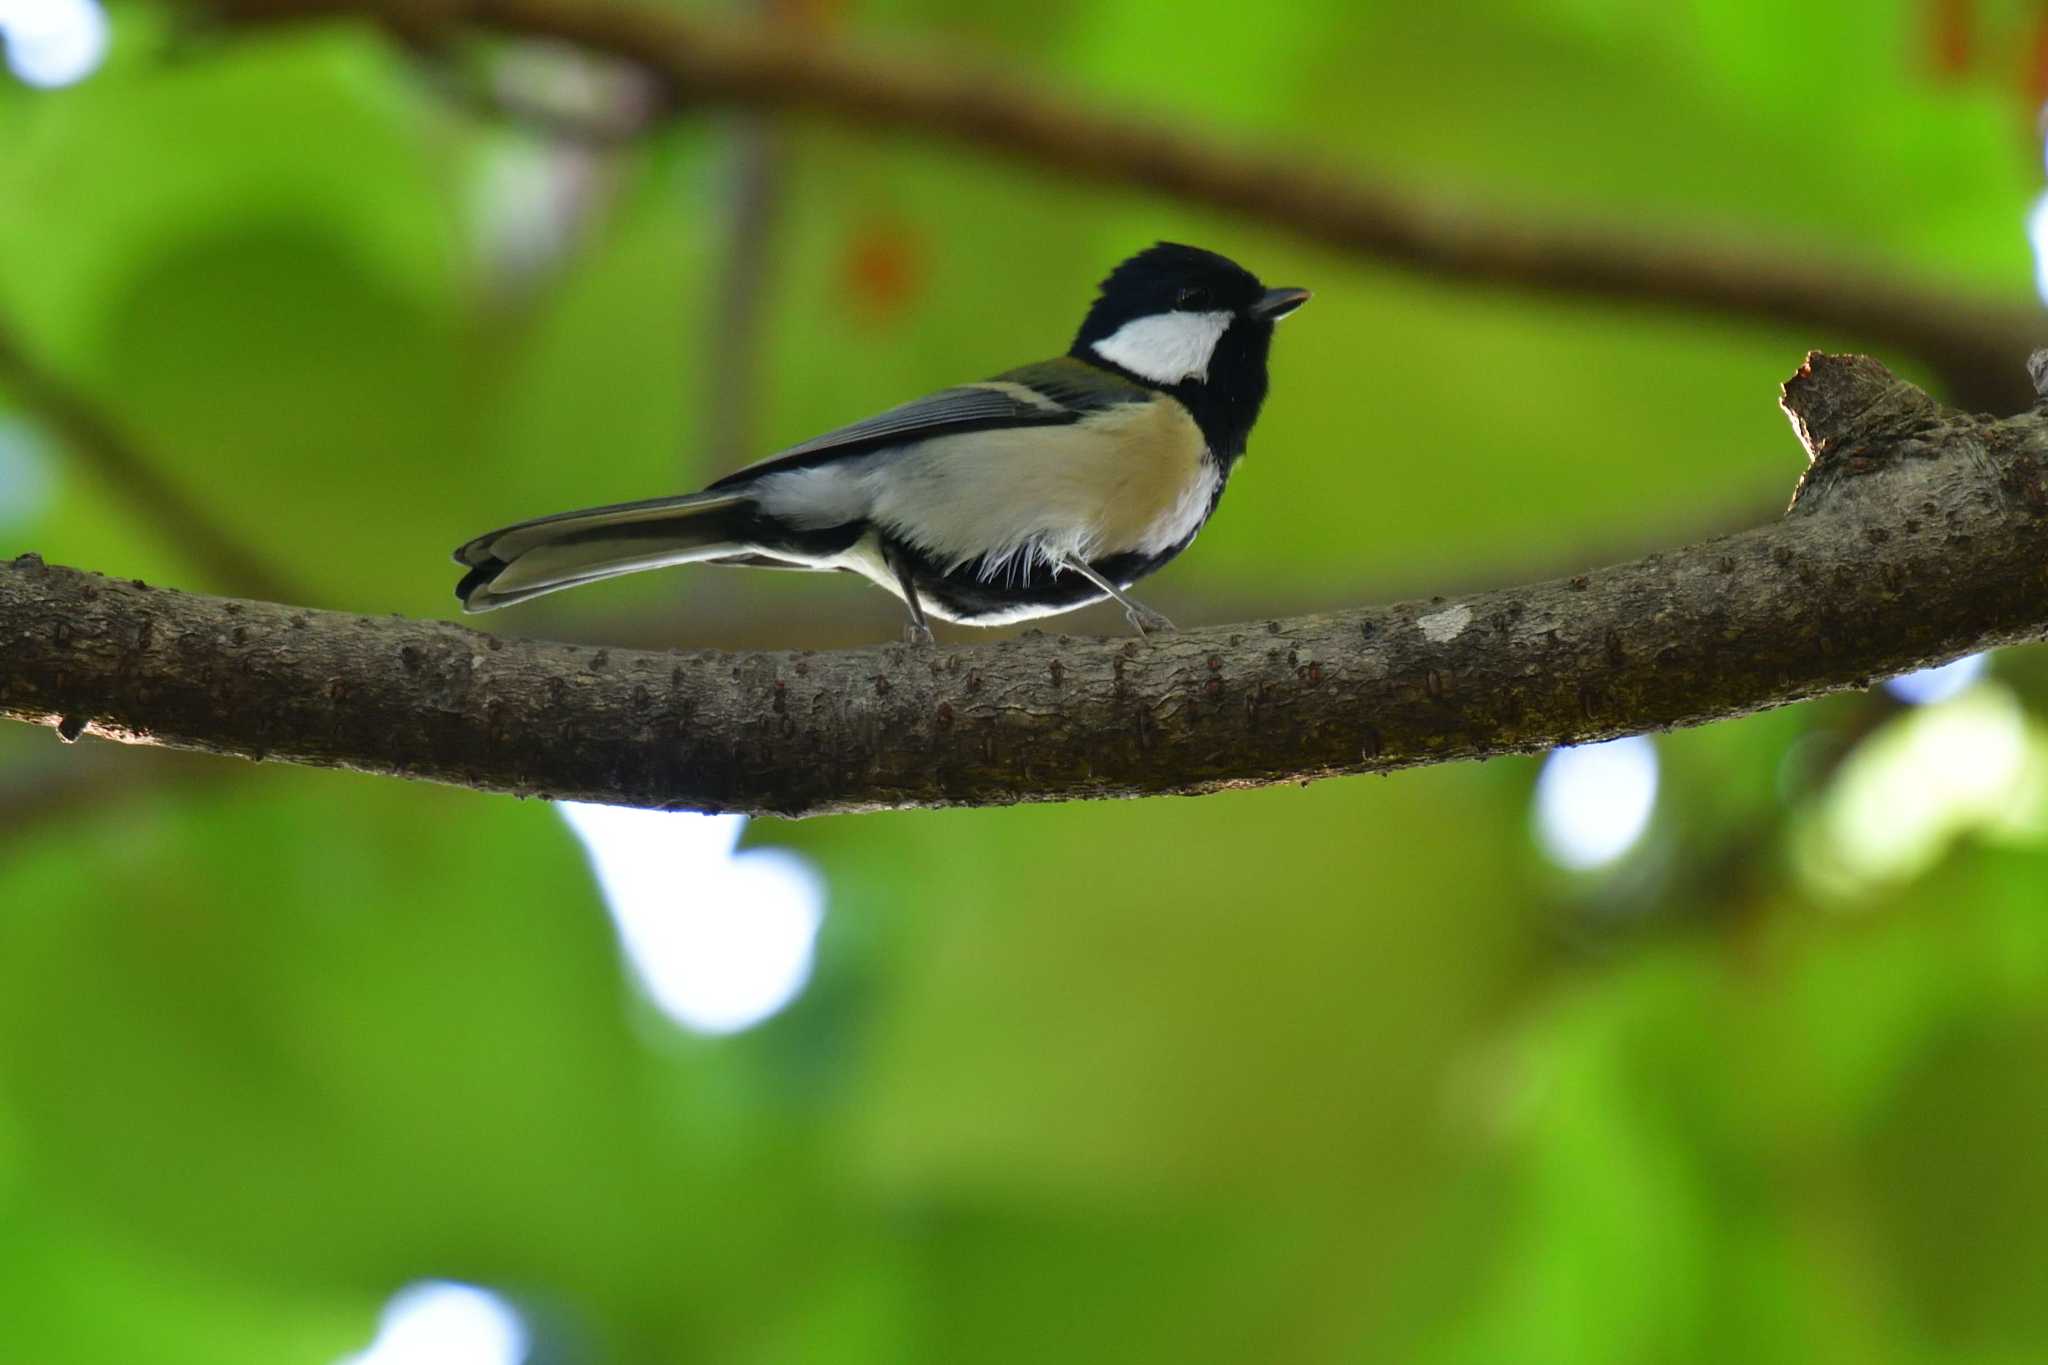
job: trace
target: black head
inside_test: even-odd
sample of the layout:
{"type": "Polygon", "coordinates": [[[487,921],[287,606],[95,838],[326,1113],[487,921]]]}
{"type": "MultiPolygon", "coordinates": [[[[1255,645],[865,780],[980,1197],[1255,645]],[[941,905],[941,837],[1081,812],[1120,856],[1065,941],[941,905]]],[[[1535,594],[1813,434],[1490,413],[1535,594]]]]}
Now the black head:
{"type": "Polygon", "coordinates": [[[1266,365],[1274,324],[1309,298],[1305,289],[1269,289],[1242,267],[1216,253],[1175,243],[1160,243],[1124,261],[1107,277],[1069,353],[1174,395],[1190,408],[1218,458],[1229,461],[1241,454],[1267,390],[1266,365]]]}

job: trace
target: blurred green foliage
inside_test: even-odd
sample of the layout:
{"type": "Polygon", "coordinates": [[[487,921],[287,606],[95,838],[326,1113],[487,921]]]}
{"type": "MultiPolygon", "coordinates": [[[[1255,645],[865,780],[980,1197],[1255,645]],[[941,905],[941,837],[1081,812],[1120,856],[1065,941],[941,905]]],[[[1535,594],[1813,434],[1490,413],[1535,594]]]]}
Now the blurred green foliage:
{"type": "MultiPolygon", "coordinates": [[[[1887,717],[1854,697],[1665,739],[1660,811],[1645,846],[1612,873],[1570,878],[1528,840],[1529,761],[1205,798],[755,824],[749,838],[802,850],[830,886],[816,980],[787,1014],[732,1039],[680,1035],[634,995],[575,839],[545,806],[333,774],[226,769],[0,832],[0,1361],[325,1364],[368,1340],[378,1303],[409,1279],[468,1278],[514,1296],[562,1361],[2014,1361],[2039,1358],[2048,1315],[2048,860],[2032,842],[1966,838],[1911,879],[1823,896],[1784,837],[1826,794],[1801,764],[1887,717]]],[[[39,354],[97,397],[173,476],[326,606],[447,615],[450,545],[483,527],[550,509],[668,492],[720,472],[691,453],[719,335],[711,309],[730,197],[729,120],[693,115],[623,154],[570,154],[448,103],[409,58],[353,27],[246,37],[184,31],[143,4],[120,8],[110,63],[62,92],[0,83],[0,307],[39,354]],[[555,221],[559,252],[512,251],[507,221],[555,221]]],[[[791,124],[757,421],[767,447],[1062,347],[1102,269],[1156,237],[1200,241],[1318,295],[1279,340],[1269,414],[1218,519],[1157,594],[1183,623],[1542,572],[1772,512],[1800,468],[1773,387],[1822,336],[1419,282],[1216,218],[851,129],[791,124]]],[[[1497,207],[1759,238],[2022,299],[2046,9],[2036,4],[1637,5],[1607,0],[1160,9],[1123,0],[965,12],[928,0],[872,0],[826,20],[859,40],[998,65],[1108,103],[1497,207]]],[[[896,608],[858,584],[689,572],[555,598],[494,629],[577,635],[656,610],[676,642],[800,643],[826,619],[884,639],[896,608]]],[[[145,513],[68,463],[53,502],[0,543],[112,573],[207,588],[145,513]]],[[[49,763],[42,732],[0,734],[0,779],[49,763]]],[[[2030,709],[2048,690],[2031,660],[2004,660],[2001,675],[2030,709]]]]}

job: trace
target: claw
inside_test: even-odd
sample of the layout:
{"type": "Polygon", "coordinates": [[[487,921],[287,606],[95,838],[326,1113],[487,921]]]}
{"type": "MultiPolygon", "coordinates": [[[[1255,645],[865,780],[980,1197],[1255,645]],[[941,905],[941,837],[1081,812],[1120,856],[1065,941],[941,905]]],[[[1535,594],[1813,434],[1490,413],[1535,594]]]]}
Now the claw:
{"type": "Polygon", "coordinates": [[[1178,632],[1178,627],[1166,617],[1147,608],[1127,608],[1126,613],[1127,620],[1137,630],[1141,637],[1149,636],[1152,631],[1178,632]]]}
{"type": "Polygon", "coordinates": [[[914,646],[930,646],[935,644],[934,636],[928,625],[909,623],[904,626],[904,642],[914,646]]]}

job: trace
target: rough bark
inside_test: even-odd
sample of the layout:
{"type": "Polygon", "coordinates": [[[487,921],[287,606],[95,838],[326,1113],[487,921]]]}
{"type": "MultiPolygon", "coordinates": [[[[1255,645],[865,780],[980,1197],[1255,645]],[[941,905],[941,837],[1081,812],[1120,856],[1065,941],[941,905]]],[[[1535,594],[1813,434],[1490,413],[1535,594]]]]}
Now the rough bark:
{"type": "Polygon", "coordinates": [[[672,7],[625,0],[202,0],[207,9],[240,23],[278,22],[339,15],[371,17],[428,52],[467,26],[516,38],[556,40],[639,65],[660,78],[677,110],[713,105],[790,110],[961,144],[1066,175],[1213,207],[1332,248],[1445,280],[1692,309],[1797,330],[1811,338],[1909,354],[1936,372],[1945,397],[1966,407],[2007,408],[2028,400],[2024,379],[2010,361],[2048,338],[2048,328],[2033,305],[1958,304],[1952,289],[1903,282],[1893,270],[1847,267],[1795,244],[1755,248],[1591,225],[1561,226],[1363,181],[1278,149],[1230,150],[1205,137],[1055,98],[981,66],[891,59],[796,35],[786,25],[721,23],[672,7]]]}
{"type": "Polygon", "coordinates": [[[506,639],[447,623],[368,617],[184,594],[22,559],[0,566],[0,714],[81,734],[432,780],[497,791],[649,806],[787,814],[1199,792],[1506,754],[1741,715],[2048,632],[2048,408],[1997,421],[1946,410],[1869,359],[1813,355],[1785,388],[1783,401],[1813,460],[1790,515],[1772,525],[1570,578],[1507,590],[1130,641],[1032,635],[973,647],[883,647],[828,653],[648,653],[506,639]]]}

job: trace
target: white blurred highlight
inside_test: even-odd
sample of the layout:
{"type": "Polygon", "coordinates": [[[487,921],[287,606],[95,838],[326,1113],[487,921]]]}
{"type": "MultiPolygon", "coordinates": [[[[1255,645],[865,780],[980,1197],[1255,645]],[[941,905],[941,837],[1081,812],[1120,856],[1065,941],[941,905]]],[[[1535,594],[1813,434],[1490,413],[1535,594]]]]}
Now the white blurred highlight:
{"type": "Polygon", "coordinates": [[[56,480],[54,468],[40,435],[27,424],[0,414],[0,526],[19,525],[34,520],[46,510],[55,492],[56,480]]]}
{"type": "Polygon", "coordinates": [[[1591,870],[1615,861],[1628,851],[1645,832],[1654,808],[1659,782],[1659,766],[1655,747],[1647,737],[1635,736],[1598,744],[1557,749],[1547,758],[1537,782],[1534,814],[1537,839],[1544,850],[1558,864],[1573,870],[1591,870]]]}
{"type": "Polygon", "coordinates": [[[2028,214],[2026,224],[2027,234],[2035,258],[2035,283],[2038,296],[2048,302],[2048,193],[2036,199],[2028,214]]]}
{"type": "Polygon", "coordinates": [[[1984,677],[1988,664],[1988,654],[1978,653],[1964,656],[1939,667],[1922,670],[1887,680],[1882,686],[1900,701],[1915,705],[1930,705],[1952,700],[1984,677]]]}
{"type": "Polygon", "coordinates": [[[480,256],[498,274],[516,280],[539,274],[570,251],[580,219],[579,202],[592,183],[592,155],[580,148],[554,146],[532,140],[508,139],[489,149],[482,161],[475,194],[480,256]]]}
{"type": "Polygon", "coordinates": [[[79,82],[98,68],[107,53],[110,37],[108,21],[97,0],[0,0],[0,41],[4,41],[8,67],[22,82],[47,89],[79,82]]]}
{"type": "Polygon", "coordinates": [[[557,807],[585,845],[625,949],[644,988],[662,1011],[693,1031],[716,1034],[737,1032],[768,1018],[791,1002],[808,982],[823,911],[823,882],[800,857],[773,849],[734,853],[746,817],[668,813],[564,802],[557,807]]]}
{"type": "Polygon", "coordinates": [[[1814,822],[1804,831],[1799,846],[1801,868],[1821,890],[1850,895],[1872,884],[1901,881],[1925,871],[1960,837],[1972,833],[2010,839],[2037,839],[2048,824],[2048,742],[2028,720],[2009,690],[1985,683],[1951,700],[1903,714],[1859,747],[1842,768],[1814,822]]]}
{"type": "MultiPolygon", "coordinates": [[[[511,131],[487,143],[473,192],[473,212],[480,258],[494,286],[515,290],[534,282],[562,264],[618,192],[622,179],[621,158],[599,145],[511,131]]],[[[515,106],[558,111],[567,119],[586,118],[595,126],[626,130],[646,125],[661,102],[661,93],[649,79],[590,58],[559,50],[509,52],[492,65],[490,80],[493,95],[515,106]]]]}
{"type": "Polygon", "coordinates": [[[527,1332],[517,1313],[501,1299],[479,1288],[448,1282],[425,1282],[404,1288],[390,1300],[380,1318],[378,1334],[368,1349],[344,1358],[338,1365],[521,1365],[527,1355],[527,1332]]]}

